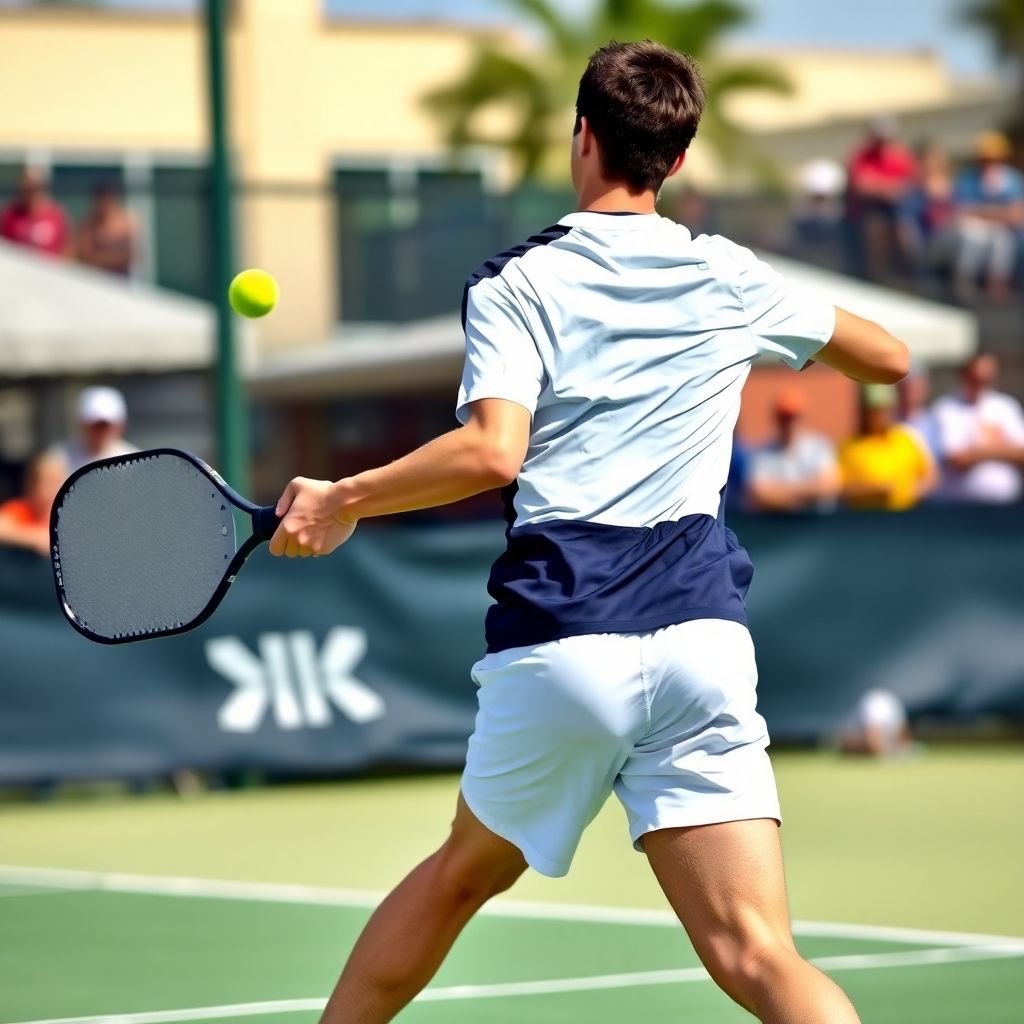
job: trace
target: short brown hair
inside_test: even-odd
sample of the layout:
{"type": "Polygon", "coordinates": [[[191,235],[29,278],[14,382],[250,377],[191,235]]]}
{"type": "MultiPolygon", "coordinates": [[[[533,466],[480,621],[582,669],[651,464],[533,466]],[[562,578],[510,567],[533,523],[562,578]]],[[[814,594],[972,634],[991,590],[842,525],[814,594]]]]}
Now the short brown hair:
{"type": "Polygon", "coordinates": [[[642,42],[612,43],[594,52],[580,80],[574,134],[581,130],[581,117],[585,117],[599,144],[603,171],[607,179],[624,182],[634,192],[659,189],[676,159],[694,139],[705,99],[703,79],[695,62],[688,56],[646,39],[642,42]]]}

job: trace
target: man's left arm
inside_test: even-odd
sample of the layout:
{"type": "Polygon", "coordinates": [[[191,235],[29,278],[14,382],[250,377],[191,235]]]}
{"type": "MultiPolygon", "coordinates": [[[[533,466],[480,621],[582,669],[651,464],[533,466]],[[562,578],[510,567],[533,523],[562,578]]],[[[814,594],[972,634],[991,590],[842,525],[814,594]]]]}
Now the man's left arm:
{"type": "Polygon", "coordinates": [[[350,537],[360,519],[444,505],[511,483],[518,475],[527,452],[532,412],[512,400],[485,398],[470,403],[466,425],[441,436],[391,464],[334,482],[297,478],[288,484],[277,505],[277,514],[285,517],[270,543],[271,554],[297,557],[329,554],[350,537]]]}

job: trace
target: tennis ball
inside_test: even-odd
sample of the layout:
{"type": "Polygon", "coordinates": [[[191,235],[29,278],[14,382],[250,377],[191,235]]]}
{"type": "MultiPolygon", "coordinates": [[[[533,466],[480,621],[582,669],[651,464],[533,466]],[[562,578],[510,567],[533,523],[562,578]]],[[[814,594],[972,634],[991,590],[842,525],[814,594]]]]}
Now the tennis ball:
{"type": "Polygon", "coordinates": [[[264,316],[272,310],[277,302],[279,291],[277,283],[273,277],[265,271],[257,269],[246,269],[237,274],[231,282],[228,291],[229,302],[234,311],[243,316],[250,318],[256,318],[264,316]]]}

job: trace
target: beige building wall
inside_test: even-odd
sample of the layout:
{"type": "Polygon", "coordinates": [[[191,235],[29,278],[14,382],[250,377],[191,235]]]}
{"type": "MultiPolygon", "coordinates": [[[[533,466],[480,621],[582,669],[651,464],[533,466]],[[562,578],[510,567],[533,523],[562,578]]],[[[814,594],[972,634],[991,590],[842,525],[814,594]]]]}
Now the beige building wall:
{"type": "MultiPolygon", "coordinates": [[[[751,93],[730,97],[726,112],[749,133],[754,149],[772,162],[784,181],[793,181],[801,164],[820,157],[844,160],[864,135],[867,120],[883,114],[897,116],[904,136],[913,143],[923,138],[941,139],[957,157],[969,155],[974,136],[998,123],[1012,97],[997,81],[963,82],[953,78],[937,53],[926,51],[893,52],[851,49],[766,48],[729,50],[730,58],[768,63],[787,75],[793,88],[791,94],[751,93]]],[[[750,189],[762,184],[749,167],[722,166],[698,135],[687,165],[687,180],[706,189],[750,189]]]]}
{"type": "MultiPolygon", "coordinates": [[[[263,347],[319,344],[335,333],[337,318],[337,210],[329,189],[337,160],[364,160],[379,167],[398,160],[436,162],[445,158],[438,127],[422,105],[424,93],[457,77],[468,66],[483,32],[454,26],[335,21],[324,17],[321,0],[236,0],[229,34],[230,88],[236,173],[246,186],[239,209],[240,263],[266,267],[280,278],[283,301],[274,315],[254,326],[263,347]]],[[[51,153],[62,161],[97,154],[203,162],[206,144],[205,50],[202,23],[194,16],[60,8],[0,8],[0,154],[51,153]]],[[[729,53],[737,58],[765,60],[788,72],[795,88],[792,97],[745,96],[731,107],[735,120],[765,138],[765,148],[777,158],[827,154],[820,148],[840,139],[846,146],[860,119],[885,110],[936,111],[964,100],[935,54],[746,48],[729,53]]],[[[686,167],[685,179],[712,188],[743,184],[744,178],[717,164],[699,137],[686,167]]],[[[496,158],[486,166],[494,181],[508,181],[509,162],[496,158]]],[[[488,125],[499,130],[507,112],[497,108],[484,114],[488,125]]],[[[964,123],[965,133],[984,113],[983,97],[964,123]]],[[[520,50],[530,45],[522,36],[505,35],[504,40],[520,50]]]]}
{"type": "Polygon", "coordinates": [[[769,47],[753,51],[745,49],[731,50],[729,55],[739,60],[765,62],[787,75],[793,86],[792,94],[787,96],[765,93],[733,97],[728,111],[741,124],[759,132],[796,128],[837,118],[867,116],[942,104],[955,97],[955,85],[939,55],[930,51],[893,52],[851,49],[820,49],[769,47]]]}
{"type": "MultiPolygon", "coordinates": [[[[239,208],[240,264],[266,267],[278,277],[283,294],[279,310],[253,327],[261,347],[317,344],[333,335],[337,319],[336,210],[328,188],[335,161],[361,159],[381,165],[398,157],[435,162],[444,158],[443,141],[420,99],[429,89],[454,78],[468,65],[481,32],[459,27],[335,22],[323,18],[321,0],[238,0],[229,33],[230,93],[236,174],[246,185],[239,208]]],[[[205,50],[201,21],[187,15],[151,15],[109,10],[47,10],[0,9],[0,150],[72,158],[76,155],[137,153],[199,162],[205,159],[206,135],[205,50]]]]}
{"type": "Polygon", "coordinates": [[[4,9],[0,13],[0,147],[57,147],[70,150],[141,149],[199,152],[204,145],[203,66],[201,39],[194,20],[183,16],[128,16],[122,13],[57,9],[4,9]]]}

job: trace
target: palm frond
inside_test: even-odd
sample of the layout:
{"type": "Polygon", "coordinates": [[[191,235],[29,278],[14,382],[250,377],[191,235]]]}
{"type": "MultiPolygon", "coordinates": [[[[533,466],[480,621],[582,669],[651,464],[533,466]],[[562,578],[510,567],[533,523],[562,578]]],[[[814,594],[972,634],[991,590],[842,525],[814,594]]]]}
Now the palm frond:
{"type": "Polygon", "coordinates": [[[512,151],[524,174],[532,174],[539,165],[548,144],[552,109],[549,85],[532,65],[487,45],[480,50],[466,75],[455,83],[435,90],[423,97],[423,102],[441,121],[447,145],[456,152],[474,144],[497,145],[512,151]],[[503,138],[481,137],[474,128],[474,116],[481,107],[497,102],[509,104],[516,113],[514,128],[503,138]]]}
{"type": "Polygon", "coordinates": [[[785,96],[794,94],[794,87],[792,81],[784,72],[774,66],[757,62],[732,62],[722,65],[717,64],[709,67],[706,90],[709,106],[716,106],[722,98],[732,93],[746,91],[763,91],[785,96]]]}
{"type": "Polygon", "coordinates": [[[715,59],[721,36],[748,20],[748,10],[735,0],[693,0],[682,7],[667,0],[598,0],[592,18],[580,24],[562,16],[552,0],[505,0],[514,9],[541,28],[548,42],[546,53],[534,62],[505,51],[494,40],[482,47],[463,78],[428,95],[424,101],[440,122],[448,145],[457,150],[476,143],[498,144],[512,153],[526,177],[537,172],[571,109],[577,80],[592,51],[614,39],[621,41],[648,37],[690,54],[703,64],[709,97],[700,136],[726,161],[741,157],[743,132],[723,111],[723,97],[745,90],[763,90],[781,94],[792,91],[785,74],[767,65],[747,62],[718,63],[715,59]],[[512,112],[512,125],[501,139],[477,137],[475,114],[482,108],[499,102],[512,112]]]}
{"type": "Polygon", "coordinates": [[[723,36],[747,23],[750,18],[749,10],[732,0],[701,0],[683,7],[658,4],[657,24],[652,26],[659,33],[653,37],[671,48],[690,54],[698,60],[709,55],[717,49],[723,36]]]}
{"type": "Polygon", "coordinates": [[[1019,0],[975,0],[961,8],[961,17],[964,22],[986,32],[990,37],[993,48],[998,58],[1002,60],[1015,60],[1024,62],[1024,4],[1019,0]]]}

